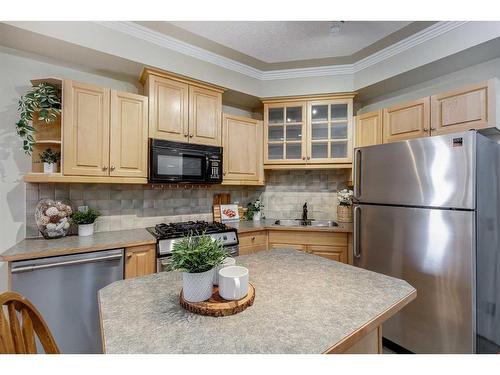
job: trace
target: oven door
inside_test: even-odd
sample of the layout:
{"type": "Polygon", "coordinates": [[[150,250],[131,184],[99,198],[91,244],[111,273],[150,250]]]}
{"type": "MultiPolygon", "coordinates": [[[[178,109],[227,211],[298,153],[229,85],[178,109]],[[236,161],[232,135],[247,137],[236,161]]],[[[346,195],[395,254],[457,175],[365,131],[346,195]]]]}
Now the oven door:
{"type": "Polygon", "coordinates": [[[204,183],[207,179],[207,159],[205,153],[200,151],[180,148],[156,147],[151,147],[150,164],[150,182],[163,183],[192,182],[190,183],[204,183]]]}

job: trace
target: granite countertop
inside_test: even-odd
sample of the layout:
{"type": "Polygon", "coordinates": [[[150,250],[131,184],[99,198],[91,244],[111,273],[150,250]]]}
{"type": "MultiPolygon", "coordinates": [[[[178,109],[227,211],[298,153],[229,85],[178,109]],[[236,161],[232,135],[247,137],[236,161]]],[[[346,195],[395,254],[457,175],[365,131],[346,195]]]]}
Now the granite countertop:
{"type": "Polygon", "coordinates": [[[73,236],[69,236],[58,239],[52,239],[48,240],[41,238],[23,240],[0,254],[0,261],[12,261],[32,259],[54,256],[88,252],[102,250],[149,244],[156,244],[156,239],[145,229],[132,229],[125,230],[93,233],[94,235],[85,237],[73,236]]]}
{"type": "Polygon", "coordinates": [[[256,222],[252,221],[243,221],[232,223],[227,223],[227,225],[237,229],[239,233],[244,233],[257,231],[262,230],[270,229],[277,230],[292,230],[303,231],[340,232],[353,233],[353,223],[344,223],[338,222],[338,226],[334,227],[324,227],[302,226],[282,226],[274,224],[276,220],[274,219],[264,219],[256,222]]]}
{"type": "Polygon", "coordinates": [[[394,314],[416,297],[416,290],[405,281],[383,275],[294,250],[280,249],[237,257],[237,263],[250,269],[250,281],[255,286],[256,294],[254,305],[236,315],[218,318],[196,315],[181,308],[179,304],[179,294],[181,287],[181,275],[177,272],[167,272],[115,282],[99,291],[99,299],[102,333],[105,353],[321,353],[329,351],[341,342],[348,341],[369,324],[377,326],[394,314]]]}

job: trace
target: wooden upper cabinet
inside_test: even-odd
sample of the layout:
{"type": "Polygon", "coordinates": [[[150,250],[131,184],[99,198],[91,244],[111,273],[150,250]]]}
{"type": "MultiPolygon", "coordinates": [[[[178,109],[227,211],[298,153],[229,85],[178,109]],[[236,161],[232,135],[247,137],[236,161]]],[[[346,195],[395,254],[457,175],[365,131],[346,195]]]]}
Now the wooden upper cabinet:
{"type": "Polygon", "coordinates": [[[144,96],[112,90],[111,95],[110,159],[110,176],[131,177],[147,177],[148,165],[147,166],[148,156],[148,98],[144,96]]]}
{"type": "Polygon", "coordinates": [[[246,184],[250,183],[263,184],[263,131],[262,133],[263,126],[262,122],[257,120],[228,114],[223,114],[223,183],[232,184],[246,184]]]}
{"type": "Polygon", "coordinates": [[[69,80],[65,80],[63,88],[63,164],[63,174],[68,175],[91,176],[107,176],[109,165],[109,140],[110,118],[109,114],[110,106],[110,89],[69,80]]]}
{"type": "Polygon", "coordinates": [[[383,112],[383,129],[384,143],[421,137],[430,135],[430,98],[426,97],[421,99],[384,109],[383,112]]]}
{"type": "Polygon", "coordinates": [[[148,92],[150,102],[149,105],[149,137],[153,138],[187,142],[189,122],[188,123],[189,109],[189,88],[188,84],[165,78],[154,75],[149,75],[146,84],[146,92],[148,92]]]}
{"type": "Polygon", "coordinates": [[[355,134],[355,138],[354,147],[360,147],[381,144],[383,143],[383,110],[379,110],[356,116],[355,134]]]}
{"type": "Polygon", "coordinates": [[[222,93],[195,86],[189,86],[189,142],[199,144],[217,146],[221,146],[221,125],[222,103],[222,93]]]}
{"type": "Polygon", "coordinates": [[[142,246],[138,246],[126,248],[125,253],[125,279],[135,277],[148,275],[156,272],[156,245],[144,245],[142,246]]]}
{"type": "Polygon", "coordinates": [[[492,127],[496,125],[495,111],[496,107],[496,96],[494,80],[490,80],[479,84],[469,85],[456,90],[438,94],[431,97],[431,131],[432,135],[437,135],[474,129],[480,129],[492,127]]]}

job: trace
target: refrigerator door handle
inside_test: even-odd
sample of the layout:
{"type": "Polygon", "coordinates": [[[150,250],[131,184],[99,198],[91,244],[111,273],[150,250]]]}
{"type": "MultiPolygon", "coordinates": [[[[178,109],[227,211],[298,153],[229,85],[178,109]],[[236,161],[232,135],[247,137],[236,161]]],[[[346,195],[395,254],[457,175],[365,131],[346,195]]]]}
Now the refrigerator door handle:
{"type": "Polygon", "coordinates": [[[354,191],[354,196],[358,201],[361,195],[361,159],[362,153],[360,149],[357,149],[355,155],[355,160],[354,169],[355,167],[354,186],[355,190],[354,191]]]}
{"type": "Polygon", "coordinates": [[[353,253],[354,257],[359,259],[361,256],[361,251],[359,237],[360,239],[360,224],[361,212],[361,208],[358,204],[354,209],[354,226],[353,247],[353,253]]]}

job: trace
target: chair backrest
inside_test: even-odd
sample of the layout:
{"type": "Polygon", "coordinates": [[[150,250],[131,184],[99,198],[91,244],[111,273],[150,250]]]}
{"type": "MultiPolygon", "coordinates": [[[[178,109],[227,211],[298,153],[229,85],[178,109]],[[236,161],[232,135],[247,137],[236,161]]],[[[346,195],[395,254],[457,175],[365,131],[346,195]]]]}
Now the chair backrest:
{"type": "Polygon", "coordinates": [[[37,354],[35,338],[35,334],[41,343],[46,354],[58,354],[60,353],[56,343],[47,325],[38,311],[26,298],[19,294],[14,292],[6,292],[0,295],[0,353],[5,354],[37,354]],[[4,316],[4,306],[6,307],[8,319],[4,316]],[[19,319],[19,315],[22,319],[22,324],[19,319]]]}

